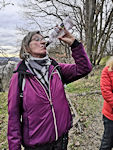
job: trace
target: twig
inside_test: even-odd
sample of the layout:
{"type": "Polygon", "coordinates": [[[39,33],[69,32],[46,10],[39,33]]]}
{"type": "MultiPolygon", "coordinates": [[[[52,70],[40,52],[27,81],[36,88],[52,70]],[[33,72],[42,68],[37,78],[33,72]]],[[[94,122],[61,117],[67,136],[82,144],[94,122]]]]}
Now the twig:
{"type": "Polygon", "coordinates": [[[68,99],[70,106],[71,107],[73,116],[74,116],[73,121],[73,125],[74,127],[77,123],[80,133],[82,132],[81,126],[79,122],[80,119],[77,113],[77,112],[74,107],[71,101],[72,101],[69,97],[69,95],[67,93],[66,96],[68,99]]]}
{"type": "Polygon", "coordinates": [[[97,94],[101,95],[101,91],[100,90],[96,90],[98,91],[86,92],[78,94],[72,94],[76,97],[77,96],[84,96],[88,95],[97,94]]]}

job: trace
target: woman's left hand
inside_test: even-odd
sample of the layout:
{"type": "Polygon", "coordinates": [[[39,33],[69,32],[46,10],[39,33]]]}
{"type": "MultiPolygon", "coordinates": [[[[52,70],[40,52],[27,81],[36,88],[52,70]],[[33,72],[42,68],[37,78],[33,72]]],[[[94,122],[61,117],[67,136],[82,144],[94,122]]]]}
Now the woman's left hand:
{"type": "Polygon", "coordinates": [[[70,46],[72,45],[75,39],[75,37],[68,31],[64,28],[65,35],[61,36],[60,36],[57,38],[70,46]]]}

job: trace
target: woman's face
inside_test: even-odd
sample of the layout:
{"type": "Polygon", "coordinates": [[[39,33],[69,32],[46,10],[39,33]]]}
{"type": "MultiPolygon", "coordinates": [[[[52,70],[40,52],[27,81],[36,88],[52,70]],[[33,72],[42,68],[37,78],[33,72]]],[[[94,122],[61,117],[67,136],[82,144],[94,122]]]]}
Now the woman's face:
{"type": "Polygon", "coordinates": [[[31,40],[29,44],[29,47],[28,52],[34,57],[42,58],[46,56],[47,51],[46,50],[46,45],[45,47],[46,42],[43,37],[39,34],[34,34],[36,35],[33,35],[31,40]]]}

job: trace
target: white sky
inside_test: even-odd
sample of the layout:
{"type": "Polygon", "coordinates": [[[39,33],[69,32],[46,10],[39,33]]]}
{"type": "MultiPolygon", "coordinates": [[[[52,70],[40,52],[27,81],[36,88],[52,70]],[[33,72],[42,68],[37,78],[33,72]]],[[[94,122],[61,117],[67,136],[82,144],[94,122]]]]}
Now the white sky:
{"type": "MultiPolygon", "coordinates": [[[[24,20],[23,20],[21,11],[19,5],[19,3],[22,3],[22,0],[4,0],[7,2],[12,3],[15,5],[11,5],[11,4],[6,6],[0,10],[0,47],[6,48],[10,49],[6,52],[9,53],[11,53],[16,51],[20,49],[18,48],[17,47],[18,43],[17,41],[22,38],[18,33],[17,26],[20,27],[20,26],[24,26],[24,20]]],[[[1,0],[0,0],[1,3],[3,1],[1,0]]]]}

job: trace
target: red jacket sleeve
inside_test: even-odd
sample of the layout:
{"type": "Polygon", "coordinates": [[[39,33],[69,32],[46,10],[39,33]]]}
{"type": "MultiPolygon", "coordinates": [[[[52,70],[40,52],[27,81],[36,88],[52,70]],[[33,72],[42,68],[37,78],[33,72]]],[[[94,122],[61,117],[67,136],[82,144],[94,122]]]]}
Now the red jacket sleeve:
{"type": "Polygon", "coordinates": [[[101,77],[100,84],[102,95],[105,101],[110,104],[113,109],[113,91],[112,82],[110,76],[109,77],[108,67],[105,67],[102,72],[101,77]]]}

